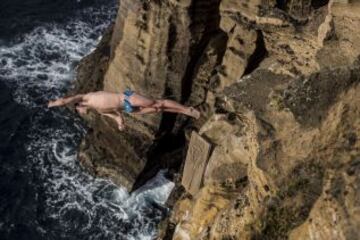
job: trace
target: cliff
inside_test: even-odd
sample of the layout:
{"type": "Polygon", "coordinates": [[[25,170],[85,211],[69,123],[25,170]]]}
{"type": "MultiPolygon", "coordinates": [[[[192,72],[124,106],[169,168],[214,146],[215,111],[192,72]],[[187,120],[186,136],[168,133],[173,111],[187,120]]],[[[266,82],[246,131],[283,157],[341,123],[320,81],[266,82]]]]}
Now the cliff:
{"type": "Polygon", "coordinates": [[[360,160],[358,135],[360,131],[360,3],[355,1],[297,0],[285,1],[241,0],[122,0],[115,25],[110,28],[96,50],[82,61],[79,67],[75,92],[102,90],[121,92],[129,87],[140,93],[157,98],[170,98],[198,108],[203,116],[195,121],[171,114],[140,116],[126,116],[127,130],[119,133],[114,123],[93,113],[84,116],[91,129],[81,145],[79,156],[84,166],[94,174],[107,177],[129,189],[135,188],[161,167],[169,167],[178,186],[170,204],[173,209],[171,216],[163,223],[159,238],[176,239],[358,239],[360,223],[360,160]]]}

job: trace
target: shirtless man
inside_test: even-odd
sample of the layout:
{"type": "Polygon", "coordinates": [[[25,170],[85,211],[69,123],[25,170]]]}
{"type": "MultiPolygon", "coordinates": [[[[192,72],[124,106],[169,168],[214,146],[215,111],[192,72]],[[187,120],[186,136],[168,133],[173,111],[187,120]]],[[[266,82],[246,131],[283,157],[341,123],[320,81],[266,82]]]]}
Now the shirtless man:
{"type": "Polygon", "coordinates": [[[127,89],[124,93],[114,93],[102,91],[88,93],[57,99],[48,103],[48,108],[62,106],[70,104],[76,104],[76,109],[80,114],[86,113],[89,108],[96,110],[98,113],[111,118],[117,122],[119,130],[123,130],[125,127],[121,111],[122,110],[128,113],[142,114],[146,114],[160,112],[168,112],[184,114],[197,119],[200,117],[200,113],[192,107],[186,107],[174,101],[161,99],[162,100],[153,100],[127,89]]]}

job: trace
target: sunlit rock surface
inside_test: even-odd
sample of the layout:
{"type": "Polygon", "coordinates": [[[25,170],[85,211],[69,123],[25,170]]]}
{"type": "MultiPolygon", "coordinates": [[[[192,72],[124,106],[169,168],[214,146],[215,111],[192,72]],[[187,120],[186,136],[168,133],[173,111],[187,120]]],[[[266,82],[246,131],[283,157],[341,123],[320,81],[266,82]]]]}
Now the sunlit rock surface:
{"type": "Polygon", "coordinates": [[[170,98],[198,108],[203,114],[197,122],[167,114],[144,116],[127,116],[128,129],[121,134],[112,122],[92,114],[85,116],[92,130],[82,143],[80,154],[83,164],[95,174],[111,177],[116,183],[132,188],[148,169],[149,162],[170,168],[175,165],[178,186],[170,205],[174,208],[170,217],[162,224],[158,239],[359,239],[360,209],[359,185],[360,157],[359,151],[360,117],[360,3],[353,1],[300,0],[277,1],[216,0],[210,1],[160,0],[154,1],[121,1],[118,17],[112,32],[108,33],[93,54],[84,59],[79,69],[77,91],[102,89],[119,92],[129,88],[155,98],[170,98]],[[170,135],[177,139],[185,135],[189,141],[190,131],[197,131],[212,147],[203,170],[188,168],[183,173],[188,140],[170,151],[163,142],[170,135]],[[181,192],[181,175],[190,176],[196,173],[202,179],[200,189],[191,193],[181,192]],[[154,147],[158,161],[152,162],[154,147]]]}

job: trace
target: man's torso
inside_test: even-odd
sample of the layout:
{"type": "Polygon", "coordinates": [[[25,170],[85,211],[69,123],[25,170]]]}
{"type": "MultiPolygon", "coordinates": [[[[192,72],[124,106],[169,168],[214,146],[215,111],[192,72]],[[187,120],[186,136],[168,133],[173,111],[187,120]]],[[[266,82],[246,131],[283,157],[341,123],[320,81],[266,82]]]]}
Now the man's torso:
{"type": "Polygon", "coordinates": [[[102,91],[97,91],[99,92],[93,92],[86,94],[84,98],[88,106],[95,108],[99,110],[104,110],[102,111],[118,109],[122,108],[123,104],[123,100],[124,98],[123,94],[120,94],[102,91]]]}

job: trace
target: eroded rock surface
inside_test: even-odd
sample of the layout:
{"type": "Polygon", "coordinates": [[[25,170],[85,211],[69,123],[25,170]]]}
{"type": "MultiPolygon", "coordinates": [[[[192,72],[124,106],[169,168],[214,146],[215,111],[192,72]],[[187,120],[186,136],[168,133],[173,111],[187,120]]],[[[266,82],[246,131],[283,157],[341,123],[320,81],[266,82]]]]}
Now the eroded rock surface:
{"type": "Polygon", "coordinates": [[[232,23],[222,29],[228,33],[230,46],[225,53],[215,80],[217,85],[209,90],[215,97],[213,114],[199,125],[199,133],[215,145],[204,175],[202,189],[192,197],[185,195],[175,205],[170,221],[176,223],[172,239],[359,239],[359,214],[357,180],[346,173],[346,168],[354,167],[360,152],[358,138],[360,123],[360,96],[358,92],[360,80],[360,67],[358,59],[360,52],[357,40],[359,30],[352,24],[359,23],[360,10],[357,5],[321,4],[304,9],[307,14],[298,15],[289,5],[280,10],[275,6],[259,5],[244,11],[242,1],[223,1],[220,5],[220,11],[227,4],[231,4],[231,10],[222,16],[221,23],[229,18],[232,23]],[[253,41],[241,41],[245,46],[236,48],[246,60],[242,62],[237,55],[227,63],[227,58],[235,53],[232,41],[234,33],[247,26],[251,26],[248,33],[238,34],[238,39],[250,37],[253,41]],[[243,48],[260,58],[254,62],[253,55],[244,53],[243,48]],[[359,13],[345,16],[345,9],[359,13]],[[348,28],[353,28],[353,33],[348,32],[348,28]],[[267,10],[261,13],[259,7],[267,10]],[[354,44],[346,44],[347,39],[354,44]]]}
{"type": "Polygon", "coordinates": [[[135,181],[150,169],[146,165],[156,164],[155,158],[178,166],[196,166],[183,168],[177,181],[180,189],[182,175],[187,192],[174,194],[172,215],[163,223],[158,239],[360,239],[359,165],[360,103],[360,7],[359,1],[294,0],[288,1],[206,0],[123,0],[120,5],[119,14],[112,34],[108,34],[93,54],[84,59],[79,69],[77,90],[84,91],[104,89],[119,92],[129,88],[155,98],[170,98],[198,108],[203,114],[197,122],[168,114],[145,116],[127,116],[128,129],[121,134],[111,121],[92,114],[84,116],[92,129],[83,142],[80,154],[83,164],[96,174],[109,177],[119,184],[132,188],[135,181]],[[189,141],[192,130],[212,146],[196,159],[192,156],[185,157],[186,145],[180,144],[170,150],[166,147],[167,137],[180,138],[186,135],[189,141]],[[196,173],[196,190],[191,190],[189,180],[196,173]],[[195,160],[199,160],[201,167],[197,167],[195,160]]]}

